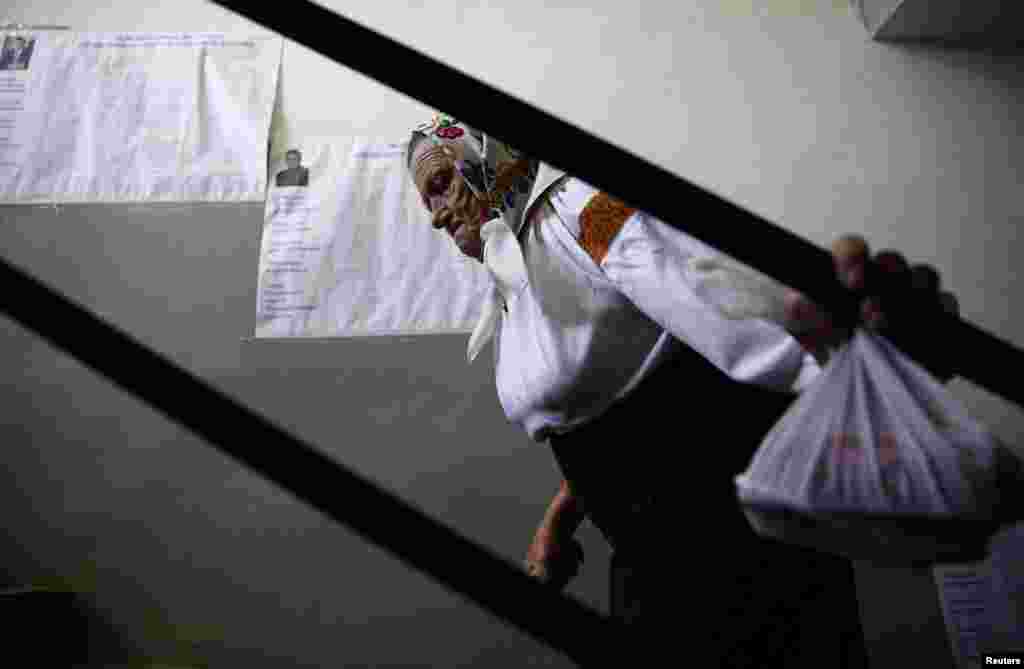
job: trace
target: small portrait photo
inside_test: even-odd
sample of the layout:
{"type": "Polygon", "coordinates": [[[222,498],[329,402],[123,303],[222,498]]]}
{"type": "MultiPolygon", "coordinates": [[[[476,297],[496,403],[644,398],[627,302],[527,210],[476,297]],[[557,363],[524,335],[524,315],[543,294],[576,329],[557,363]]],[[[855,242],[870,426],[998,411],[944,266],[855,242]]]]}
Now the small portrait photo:
{"type": "Polygon", "coordinates": [[[0,49],[0,71],[22,71],[28,69],[36,39],[17,35],[9,35],[3,41],[2,49],[0,49]]]}
{"type": "Polygon", "coordinates": [[[295,186],[308,186],[309,176],[309,169],[301,166],[302,156],[300,151],[296,149],[287,150],[286,157],[287,168],[277,173],[276,178],[276,186],[280,187],[295,186]]]}

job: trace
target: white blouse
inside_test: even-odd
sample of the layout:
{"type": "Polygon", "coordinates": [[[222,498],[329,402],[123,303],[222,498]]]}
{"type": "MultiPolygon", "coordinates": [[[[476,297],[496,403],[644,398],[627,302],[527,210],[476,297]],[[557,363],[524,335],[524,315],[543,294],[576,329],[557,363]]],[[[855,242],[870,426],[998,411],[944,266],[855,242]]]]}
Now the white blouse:
{"type": "Polygon", "coordinates": [[[484,226],[485,264],[494,278],[494,291],[469,346],[471,359],[493,332],[497,393],[508,420],[523,427],[533,441],[544,442],[552,434],[563,434],[595,419],[630,392],[683,342],[734,379],[775,389],[800,392],[821,370],[816,361],[779,324],[756,318],[731,318],[701,295],[692,275],[695,260],[721,256],[710,247],[639,211],[630,217],[616,235],[599,266],[580,245],[579,215],[597,190],[574,177],[551,178],[552,167],[538,177],[529,222],[516,235],[511,226],[498,218],[484,226]]]}

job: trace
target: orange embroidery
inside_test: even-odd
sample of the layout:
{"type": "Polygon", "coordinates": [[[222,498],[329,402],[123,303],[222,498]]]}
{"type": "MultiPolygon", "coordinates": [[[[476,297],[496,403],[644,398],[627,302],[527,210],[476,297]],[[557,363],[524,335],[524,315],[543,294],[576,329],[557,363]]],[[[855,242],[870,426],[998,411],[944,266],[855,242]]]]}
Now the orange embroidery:
{"type": "Polygon", "coordinates": [[[584,249],[599,265],[607,253],[613,239],[624,224],[636,210],[617,200],[603,192],[599,192],[590,198],[580,215],[579,222],[581,233],[579,242],[584,249]]]}

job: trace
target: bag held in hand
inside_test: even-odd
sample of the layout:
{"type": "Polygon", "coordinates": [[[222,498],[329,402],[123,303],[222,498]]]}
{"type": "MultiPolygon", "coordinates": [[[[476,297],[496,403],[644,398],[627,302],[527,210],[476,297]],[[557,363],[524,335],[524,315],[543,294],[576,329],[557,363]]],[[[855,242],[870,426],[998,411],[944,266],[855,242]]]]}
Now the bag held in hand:
{"type": "Polygon", "coordinates": [[[998,443],[983,425],[972,419],[936,379],[879,335],[859,329],[848,343],[833,355],[820,376],[808,387],[764,439],[746,471],[735,478],[737,493],[747,518],[759,534],[855,558],[903,563],[955,560],[984,555],[985,543],[994,529],[992,518],[999,500],[997,483],[998,443]]]}

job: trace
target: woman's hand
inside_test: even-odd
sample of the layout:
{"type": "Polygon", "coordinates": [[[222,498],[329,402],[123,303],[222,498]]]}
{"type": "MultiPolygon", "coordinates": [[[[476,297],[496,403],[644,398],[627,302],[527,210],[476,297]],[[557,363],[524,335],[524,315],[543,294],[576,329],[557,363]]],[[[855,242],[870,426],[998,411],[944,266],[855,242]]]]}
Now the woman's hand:
{"type": "MultiPolygon", "coordinates": [[[[847,288],[861,296],[861,325],[881,334],[930,339],[941,345],[941,335],[928,331],[927,314],[937,307],[955,315],[959,314],[958,300],[951,292],[941,290],[941,278],[933,267],[921,264],[911,267],[900,253],[890,250],[883,251],[872,257],[867,242],[861,237],[849,235],[840,238],[833,244],[832,251],[838,277],[847,288]]],[[[787,302],[787,316],[791,321],[802,324],[802,332],[792,335],[822,362],[828,349],[837,347],[853,334],[835,327],[828,313],[794,290],[787,302]]],[[[929,354],[928,346],[924,346],[929,370],[945,382],[954,375],[942,361],[954,353],[937,349],[929,354]]]]}
{"type": "Polygon", "coordinates": [[[561,590],[578,574],[580,565],[583,561],[583,550],[581,544],[573,537],[564,537],[561,533],[543,523],[536,532],[528,550],[524,565],[528,574],[545,584],[561,590]]]}
{"type": "Polygon", "coordinates": [[[560,590],[577,575],[584,558],[582,546],[573,537],[584,517],[582,500],[571,489],[567,481],[563,481],[558,491],[552,500],[538,528],[528,549],[524,564],[527,573],[541,582],[550,585],[560,590]]]}

